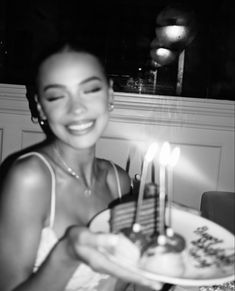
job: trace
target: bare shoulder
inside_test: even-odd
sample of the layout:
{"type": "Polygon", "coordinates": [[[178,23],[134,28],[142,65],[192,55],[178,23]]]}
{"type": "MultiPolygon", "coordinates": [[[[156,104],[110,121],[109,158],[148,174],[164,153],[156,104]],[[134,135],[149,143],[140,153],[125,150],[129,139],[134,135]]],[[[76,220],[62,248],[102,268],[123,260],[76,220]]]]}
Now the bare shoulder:
{"type": "Polygon", "coordinates": [[[46,164],[39,158],[35,155],[31,154],[33,155],[29,155],[23,156],[15,160],[15,161],[11,166],[8,171],[6,175],[6,183],[8,183],[11,185],[15,183],[19,183],[22,187],[28,186],[27,187],[43,186],[41,182],[45,185],[45,182],[49,182],[50,180],[50,173],[48,168],[46,164]]]}
{"type": "Polygon", "coordinates": [[[37,205],[38,212],[41,209],[39,208],[44,206],[47,199],[46,194],[50,188],[50,175],[49,171],[43,161],[34,155],[29,155],[16,160],[7,171],[5,178],[1,186],[1,196],[3,200],[4,208],[9,207],[17,207],[18,209],[22,208],[23,211],[29,211],[33,205],[37,205]]]}
{"type": "MultiPolygon", "coordinates": [[[[107,160],[101,160],[103,167],[105,167],[107,171],[107,182],[113,194],[114,198],[117,198],[118,196],[118,187],[117,183],[118,183],[116,175],[115,170],[111,162],[107,160]]],[[[116,164],[114,164],[118,174],[118,178],[120,182],[121,191],[122,195],[129,193],[131,185],[131,180],[128,174],[123,168],[116,164]]]]}
{"type": "Polygon", "coordinates": [[[43,162],[35,156],[28,156],[16,160],[9,169],[1,186],[0,205],[0,265],[4,265],[4,269],[1,274],[0,287],[4,284],[12,284],[8,282],[20,282],[32,272],[33,267],[40,238],[42,229],[47,215],[50,198],[50,174],[43,162]]]}

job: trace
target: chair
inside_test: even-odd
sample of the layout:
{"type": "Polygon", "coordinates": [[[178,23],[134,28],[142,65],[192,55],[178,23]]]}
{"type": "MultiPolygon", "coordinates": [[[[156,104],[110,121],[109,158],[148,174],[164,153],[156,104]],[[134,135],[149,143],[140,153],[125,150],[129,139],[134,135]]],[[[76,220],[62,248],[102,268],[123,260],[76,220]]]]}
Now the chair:
{"type": "Polygon", "coordinates": [[[203,193],[201,199],[201,206],[200,204],[201,215],[206,218],[213,221],[218,224],[222,226],[234,234],[235,234],[235,192],[212,191],[208,191],[203,193]]]}

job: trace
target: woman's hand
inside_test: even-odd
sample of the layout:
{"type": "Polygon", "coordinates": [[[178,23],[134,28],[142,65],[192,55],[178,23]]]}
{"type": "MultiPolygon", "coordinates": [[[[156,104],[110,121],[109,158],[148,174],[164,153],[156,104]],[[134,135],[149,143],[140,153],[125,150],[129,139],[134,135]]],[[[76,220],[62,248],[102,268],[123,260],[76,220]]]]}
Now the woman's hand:
{"type": "Polygon", "coordinates": [[[66,236],[68,239],[68,245],[70,253],[73,257],[73,258],[81,261],[88,265],[97,272],[108,274],[127,282],[131,282],[139,285],[151,287],[156,290],[160,290],[163,284],[159,282],[149,280],[144,278],[140,278],[139,274],[131,270],[124,268],[126,262],[127,265],[136,264],[140,256],[140,252],[136,245],[135,245],[127,238],[123,235],[100,233],[92,233],[89,229],[81,227],[73,226],[67,232],[66,236]],[[110,257],[114,258],[121,262],[120,265],[114,262],[110,257]]]}

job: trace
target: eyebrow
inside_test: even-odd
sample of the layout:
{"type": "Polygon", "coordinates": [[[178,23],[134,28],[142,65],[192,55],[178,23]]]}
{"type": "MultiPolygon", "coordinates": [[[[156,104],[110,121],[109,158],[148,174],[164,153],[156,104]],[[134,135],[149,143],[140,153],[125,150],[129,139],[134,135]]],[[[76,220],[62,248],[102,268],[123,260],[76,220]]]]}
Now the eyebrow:
{"type": "MultiPolygon", "coordinates": [[[[60,84],[54,83],[56,84],[50,84],[45,86],[43,89],[44,92],[48,90],[49,89],[58,88],[56,89],[60,88],[62,89],[66,87],[66,86],[60,84]]],[[[84,80],[83,80],[78,84],[81,85],[85,84],[89,82],[99,80],[97,81],[101,81],[103,80],[99,77],[93,76],[88,78],[84,80]]]]}

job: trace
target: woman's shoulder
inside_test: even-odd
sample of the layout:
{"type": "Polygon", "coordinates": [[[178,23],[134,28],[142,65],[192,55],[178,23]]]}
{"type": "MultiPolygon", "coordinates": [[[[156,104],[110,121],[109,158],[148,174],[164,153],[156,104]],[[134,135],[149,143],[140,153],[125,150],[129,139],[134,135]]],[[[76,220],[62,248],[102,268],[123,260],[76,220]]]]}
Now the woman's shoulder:
{"type": "Polygon", "coordinates": [[[17,196],[21,196],[21,198],[25,197],[37,200],[37,197],[44,197],[41,195],[37,195],[39,194],[48,192],[50,188],[50,181],[51,179],[49,171],[46,166],[44,161],[40,158],[41,154],[36,152],[37,153],[29,153],[18,156],[15,160],[11,162],[8,166],[6,165],[3,173],[1,173],[2,182],[1,185],[3,193],[12,193],[8,195],[17,196]]]}
{"type": "Polygon", "coordinates": [[[38,161],[38,159],[35,154],[45,151],[46,147],[45,147],[43,142],[42,142],[20,150],[12,153],[10,154],[4,159],[3,160],[0,165],[0,173],[1,177],[10,173],[15,173],[20,172],[18,173],[23,174],[26,170],[31,168],[32,166],[38,164],[39,166],[42,162],[38,161]]]}
{"type": "Polygon", "coordinates": [[[49,173],[48,165],[49,163],[46,157],[43,153],[35,151],[36,152],[30,152],[20,155],[14,162],[11,167],[11,172],[18,174],[21,176],[31,177],[32,179],[34,176],[35,180],[37,178],[39,179],[47,177],[49,173]]]}

